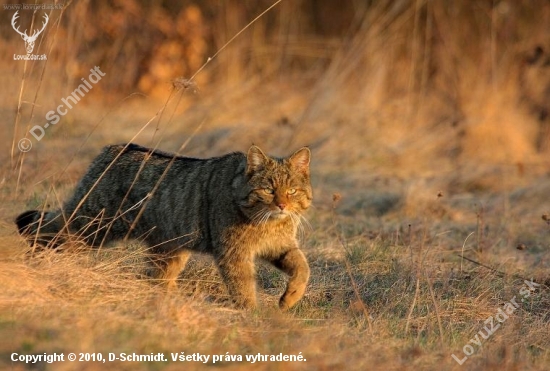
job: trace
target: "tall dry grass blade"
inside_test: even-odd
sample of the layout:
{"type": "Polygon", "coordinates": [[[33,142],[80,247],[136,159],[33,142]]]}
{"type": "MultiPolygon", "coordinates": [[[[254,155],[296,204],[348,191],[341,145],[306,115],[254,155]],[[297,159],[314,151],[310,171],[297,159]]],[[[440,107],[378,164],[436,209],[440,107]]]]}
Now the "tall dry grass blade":
{"type": "Polygon", "coordinates": [[[373,329],[372,320],[367,306],[362,299],[360,293],[359,289],[352,272],[349,262],[348,262],[347,258],[344,260],[346,268],[346,271],[350,279],[352,288],[356,299],[362,311],[364,316],[368,323],[369,333],[374,334],[373,329]]]}
{"type": "Polygon", "coordinates": [[[405,333],[406,335],[409,331],[410,322],[412,317],[413,312],[416,305],[417,300],[420,290],[420,280],[417,276],[416,281],[416,286],[415,293],[413,299],[413,300],[409,309],[405,326],[405,333]]]}
{"type": "MultiPolygon", "coordinates": [[[[14,165],[13,160],[15,148],[15,144],[19,123],[21,117],[22,95],[23,95],[25,78],[27,74],[27,59],[24,63],[22,83],[20,87],[16,117],[14,128],[14,133],[10,155],[10,160],[13,168],[14,165]]],[[[43,63],[33,101],[32,101],[30,117],[32,118],[37,99],[38,99],[38,94],[43,82],[46,68],[48,64],[47,65],[47,58],[43,63]]],[[[49,47],[48,54],[51,54],[59,28],[60,23],[65,10],[72,1],[71,0],[62,8],[60,16],[57,18],[55,30],[52,40],[49,47]]],[[[16,194],[18,192],[24,160],[26,153],[22,151],[19,156],[20,160],[19,168],[16,186],[16,194]]],[[[40,40],[39,46],[40,46],[46,34],[43,34],[40,40]]],[[[34,23],[35,17],[35,13],[33,13],[32,24],[34,23]]],[[[47,31],[48,36],[52,31],[47,31]]],[[[53,10],[49,12],[51,16],[53,10]]],[[[25,133],[25,138],[27,137],[27,133],[25,133]]],[[[28,126],[27,131],[28,133],[28,126]]]]}
{"type": "Polygon", "coordinates": [[[469,237],[473,235],[476,232],[471,232],[466,238],[463,243],[462,246],[461,253],[460,257],[461,256],[460,270],[460,274],[462,274],[463,270],[463,266],[464,252],[465,246],[467,241],[469,237]]]}
{"type": "Polygon", "coordinates": [[[435,296],[432,283],[428,274],[427,269],[424,270],[426,281],[427,281],[431,299],[435,310],[438,323],[440,342],[441,349],[444,350],[445,348],[444,336],[442,323],[440,311],[438,303],[435,296]]]}
{"type": "Polygon", "coordinates": [[[212,57],[208,57],[207,61],[192,75],[189,81],[193,81],[196,76],[215,58],[231,43],[247,29],[258,20],[283,0],[278,0],[270,6],[250,22],[236,34],[217,51],[212,57]]]}

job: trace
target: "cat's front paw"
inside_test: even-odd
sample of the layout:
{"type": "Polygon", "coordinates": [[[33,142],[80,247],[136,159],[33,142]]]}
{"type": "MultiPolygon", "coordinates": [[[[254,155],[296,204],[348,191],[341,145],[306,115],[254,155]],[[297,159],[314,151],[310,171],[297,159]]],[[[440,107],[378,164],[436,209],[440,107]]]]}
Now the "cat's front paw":
{"type": "Polygon", "coordinates": [[[285,292],[285,294],[280,298],[279,305],[280,310],[284,311],[288,311],[291,308],[300,300],[303,295],[297,291],[292,291],[294,292],[285,292]]]}

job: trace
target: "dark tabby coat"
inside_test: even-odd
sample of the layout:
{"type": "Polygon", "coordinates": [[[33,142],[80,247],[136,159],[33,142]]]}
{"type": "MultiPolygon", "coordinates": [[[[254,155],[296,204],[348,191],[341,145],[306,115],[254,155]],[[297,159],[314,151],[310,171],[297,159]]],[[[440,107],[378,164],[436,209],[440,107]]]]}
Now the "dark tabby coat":
{"type": "Polygon", "coordinates": [[[238,306],[248,308],[256,307],[254,258],[260,256],[290,276],[287,288],[279,303],[282,309],[289,309],[303,296],[309,276],[309,267],[296,238],[303,212],[310,206],[312,198],[309,173],[310,151],[304,147],[286,159],[267,157],[257,146],[252,146],[247,153],[234,153],[210,159],[198,159],[183,157],[146,148],[133,144],[109,146],[95,159],[77,187],[74,194],[65,204],[61,210],[43,213],[33,210],[21,214],[16,220],[20,233],[41,244],[55,247],[64,233],[77,235],[91,246],[98,246],[111,241],[130,239],[142,240],[149,246],[153,257],[151,267],[154,275],[167,281],[169,288],[174,286],[192,251],[211,254],[216,262],[232,297],[238,306]]]}

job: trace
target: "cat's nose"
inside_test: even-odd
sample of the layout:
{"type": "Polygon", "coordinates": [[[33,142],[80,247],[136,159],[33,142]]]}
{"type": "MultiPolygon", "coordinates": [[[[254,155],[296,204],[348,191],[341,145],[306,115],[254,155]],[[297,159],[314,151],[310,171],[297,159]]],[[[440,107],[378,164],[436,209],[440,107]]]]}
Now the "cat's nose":
{"type": "Polygon", "coordinates": [[[285,209],[287,205],[283,203],[280,203],[277,205],[281,211],[285,209]]]}

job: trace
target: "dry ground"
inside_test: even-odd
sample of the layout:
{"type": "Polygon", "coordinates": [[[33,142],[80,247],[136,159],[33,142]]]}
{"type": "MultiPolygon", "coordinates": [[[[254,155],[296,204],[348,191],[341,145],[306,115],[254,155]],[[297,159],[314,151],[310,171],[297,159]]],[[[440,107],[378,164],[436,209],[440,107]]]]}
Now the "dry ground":
{"type": "MultiPolygon", "coordinates": [[[[395,49],[380,47],[395,38],[378,39],[367,31],[371,42],[340,50],[327,68],[297,75],[253,75],[251,79],[201,84],[199,92],[183,91],[169,97],[170,83],[161,86],[160,99],[137,94],[115,95],[99,88],[92,91],[24,154],[15,146],[33,124],[45,124],[44,116],[75,88],[75,81],[61,84],[57,78],[64,75],[63,66],[52,63],[44,73],[35,65],[2,60],[2,136],[0,140],[0,369],[22,370],[130,370],[231,369],[286,370],[547,370],[550,363],[550,230],[548,197],[550,186],[548,151],[536,147],[538,121],[519,101],[512,57],[494,72],[501,78],[487,79],[488,72],[467,57],[455,68],[452,86],[430,88],[413,79],[415,68],[422,70],[422,63],[400,67],[395,49]],[[192,156],[207,157],[245,149],[253,142],[273,155],[283,155],[308,144],[313,152],[314,207],[308,213],[309,226],[302,235],[303,247],[313,271],[305,298],[287,314],[276,311],[277,299],[284,289],[285,277],[270,267],[260,265],[258,274],[260,310],[253,313],[237,312],[224,304],[227,291],[209,258],[196,255],[181,276],[179,292],[169,297],[151,282],[141,278],[141,251],[138,245],[116,246],[93,252],[72,242],[61,252],[44,251],[29,259],[25,242],[18,236],[12,219],[27,208],[57,207],[70,192],[102,145],[130,141],[192,156]],[[26,365],[9,361],[13,351],[20,354],[65,353],[165,353],[198,353],[209,355],[303,354],[305,362],[222,362],[205,364],[172,362],[84,362],[26,365]],[[515,298],[530,278],[540,284],[487,340],[478,334],[506,303],[515,298]],[[474,352],[461,366],[451,357],[464,358],[463,348],[474,352]],[[447,88],[453,91],[454,97],[444,96],[447,88]]],[[[107,66],[103,83],[115,84],[121,66],[107,66]]]]}

